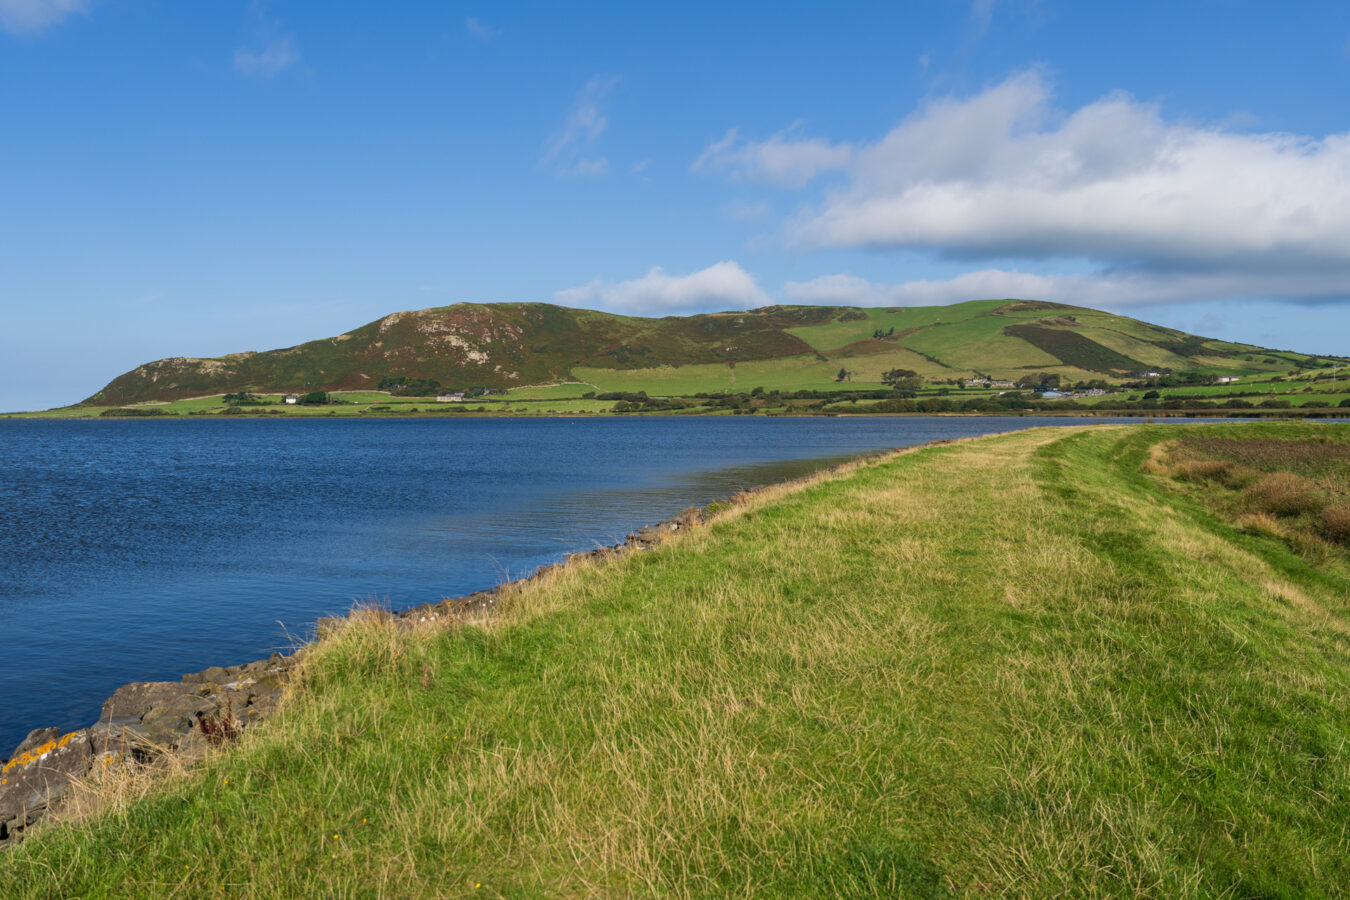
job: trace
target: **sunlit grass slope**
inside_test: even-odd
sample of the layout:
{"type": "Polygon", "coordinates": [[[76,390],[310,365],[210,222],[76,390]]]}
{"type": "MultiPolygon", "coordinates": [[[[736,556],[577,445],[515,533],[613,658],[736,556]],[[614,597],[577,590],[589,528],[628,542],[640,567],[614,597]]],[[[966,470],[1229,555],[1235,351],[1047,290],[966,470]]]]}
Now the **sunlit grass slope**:
{"type": "MultiPolygon", "coordinates": [[[[283,715],[160,794],[85,825],[46,830],[0,859],[0,896],[79,896],[967,896],[1317,897],[1342,895],[1350,879],[1350,655],[1345,568],[1314,569],[1274,543],[1235,532],[1145,468],[1153,445],[1188,432],[1237,433],[1247,425],[1040,430],[922,450],[756,497],[705,529],[608,564],[566,569],[524,587],[497,621],[401,633],[374,622],[356,624],[316,648],[283,715]]],[[[1320,426],[1281,425],[1290,435],[1320,426]]]]}
{"type": "Polygon", "coordinates": [[[717,391],[747,384],[771,390],[815,389],[832,385],[842,368],[850,382],[880,384],[885,371],[909,369],[928,380],[948,381],[978,374],[1012,381],[1042,371],[1070,380],[1127,380],[1152,367],[1250,377],[1272,374],[1313,363],[1312,357],[1210,339],[1087,308],[1047,302],[979,299],[940,307],[862,308],[827,306],[771,306],[740,312],[643,318],[536,303],[470,303],[391,314],[345,333],[287,348],[231,354],[211,359],[176,357],[149,362],[119,376],[81,404],[86,409],[201,398],[245,391],[261,394],[315,391],[363,393],[403,378],[422,383],[432,392],[489,388],[499,392],[532,385],[587,381],[602,390],[667,395],[717,391]]]}

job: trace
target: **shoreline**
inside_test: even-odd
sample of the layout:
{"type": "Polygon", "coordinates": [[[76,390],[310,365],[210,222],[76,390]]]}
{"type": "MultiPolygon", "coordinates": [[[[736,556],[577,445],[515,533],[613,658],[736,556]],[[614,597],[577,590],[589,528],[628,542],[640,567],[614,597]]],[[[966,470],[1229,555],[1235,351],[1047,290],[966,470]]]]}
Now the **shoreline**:
{"type": "Polygon", "coordinates": [[[508,412],[447,410],[443,412],[338,414],[333,412],[317,414],[259,413],[198,415],[174,412],[149,415],[133,413],[126,415],[51,415],[49,411],[0,413],[0,419],[34,421],[186,421],[217,420],[278,421],[331,420],[514,419],[737,418],[837,418],[860,419],[889,418],[1124,418],[1139,419],[1176,418],[1257,421],[1271,419],[1350,419],[1350,408],[1327,407],[1306,409],[1236,410],[1197,409],[1123,410],[1102,410],[1090,409],[1012,410],[1004,412],[949,411],[945,412],[749,412],[745,413],[669,412],[508,412]]]}
{"type": "Polygon", "coordinates": [[[837,474],[882,458],[977,438],[938,439],[917,446],[871,451],[790,479],[742,489],[732,496],[701,506],[690,506],[672,518],[633,530],[622,542],[575,553],[492,588],[394,611],[378,605],[354,605],[347,615],[316,618],[314,637],[296,647],[288,656],[276,651],[266,658],[228,666],[212,666],[182,675],[178,682],[128,682],[113,691],[95,724],[67,732],[46,725],[32,729],[7,757],[0,757],[0,852],[22,840],[26,831],[61,810],[73,787],[82,782],[101,779],[114,769],[157,777],[171,770],[191,767],[213,747],[223,746],[274,714],[308,649],[354,620],[377,618],[409,630],[440,621],[465,622],[492,616],[501,599],[554,572],[649,550],[676,534],[702,527],[722,512],[740,506],[759,493],[788,488],[826,474],[837,474]]]}
{"type": "Polygon", "coordinates": [[[202,759],[74,785],[67,805],[0,860],[0,879],[17,896],[209,890],[329,897],[365,890],[421,896],[616,893],[832,894],[1137,893],[1140,884],[1183,895],[1281,885],[1289,895],[1335,894],[1349,874],[1338,817],[1349,784],[1334,752],[1349,732],[1337,703],[1350,672],[1329,628],[1342,630],[1348,563],[1268,532],[1250,533],[1244,484],[1190,479],[1196,455],[1260,452],[1284,473],[1306,458],[1336,463],[1316,481],[1344,504],[1347,433],[1329,424],[1259,423],[1173,429],[1162,423],[1140,427],[1046,427],[859,460],[751,493],[703,527],[645,534],[657,547],[593,566],[578,560],[460,607],[357,611],[330,623],[295,668],[278,714],[223,753],[202,738],[202,759]],[[1234,815],[1242,835],[1216,842],[1212,823],[1234,815]],[[914,827],[914,838],[893,844],[895,822],[914,827]],[[1197,792],[1197,759],[1212,773],[1197,792]]]}

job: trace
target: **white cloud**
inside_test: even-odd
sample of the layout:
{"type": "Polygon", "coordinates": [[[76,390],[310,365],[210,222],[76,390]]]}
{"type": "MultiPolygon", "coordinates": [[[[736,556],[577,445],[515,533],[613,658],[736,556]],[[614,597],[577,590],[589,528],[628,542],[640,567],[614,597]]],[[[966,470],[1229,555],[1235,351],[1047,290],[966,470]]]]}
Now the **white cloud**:
{"type": "Polygon", "coordinates": [[[91,4],[91,0],[0,0],[0,24],[6,31],[17,35],[34,33],[56,24],[74,14],[86,12],[91,4]]]}
{"type": "Polygon", "coordinates": [[[1044,274],[1002,269],[982,269],[941,280],[914,280],[896,284],[878,283],[847,274],[826,275],[806,282],[786,282],[781,289],[784,296],[795,303],[866,306],[917,306],[942,305],[976,299],[1038,299],[1096,308],[1119,309],[1140,305],[1279,297],[1306,302],[1350,299],[1350,289],[1343,278],[1329,273],[1310,273],[1295,281],[1282,274],[1255,276],[1245,274],[1109,272],[1090,274],[1044,274]]]}
{"type": "Polygon", "coordinates": [[[616,283],[608,283],[596,280],[584,285],[555,292],[555,301],[563,305],[589,307],[598,306],[612,311],[648,315],[658,315],[717,310],[746,309],[769,304],[771,300],[760,288],[754,278],[733,261],[722,261],[702,270],[681,276],[670,275],[659,267],[654,267],[640,278],[616,283]]]}
{"type": "Polygon", "coordinates": [[[465,26],[466,30],[470,36],[478,40],[485,41],[490,40],[500,34],[499,29],[475,17],[468,17],[465,21],[465,26]]]}
{"type": "Polygon", "coordinates": [[[594,175],[604,173],[608,168],[608,159],[596,151],[598,139],[608,129],[608,120],[601,107],[603,100],[618,81],[618,77],[596,75],[578,92],[571,109],[562,126],[546,142],[540,164],[555,168],[560,174],[581,175],[594,175]]]}
{"type": "Polygon", "coordinates": [[[259,2],[254,2],[247,8],[254,40],[235,49],[233,63],[236,71],[248,77],[271,78],[298,63],[301,58],[292,38],[284,32],[280,21],[267,13],[259,2]]]}
{"type": "Polygon", "coordinates": [[[738,129],[731,127],[720,140],[710,143],[690,167],[694,172],[725,172],[732,178],[763,182],[788,187],[801,187],[823,172],[842,170],[852,162],[853,150],[848,144],[833,144],[818,138],[797,138],[793,136],[800,130],[800,122],[795,124],[763,141],[752,141],[740,137],[738,129]]]}
{"type": "Polygon", "coordinates": [[[857,151],[847,186],[828,195],[790,227],[794,242],[809,246],[931,249],[948,255],[991,258],[1090,258],[1107,265],[1151,270],[1236,271],[1300,273],[1311,267],[1350,273],[1350,133],[1311,138],[1279,133],[1252,134],[1164,121],[1157,107],[1115,93],[1062,117],[1049,108],[1049,91],[1037,72],[1025,72],[969,99],[942,99],[919,110],[876,143],[857,151]]]}

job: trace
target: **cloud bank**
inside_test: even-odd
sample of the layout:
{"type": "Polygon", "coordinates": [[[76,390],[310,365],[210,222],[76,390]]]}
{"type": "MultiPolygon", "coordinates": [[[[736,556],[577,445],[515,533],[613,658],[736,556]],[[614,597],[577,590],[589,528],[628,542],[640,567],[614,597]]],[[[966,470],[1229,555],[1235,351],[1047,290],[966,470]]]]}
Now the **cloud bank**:
{"type": "Polygon", "coordinates": [[[1346,291],[1346,280],[1337,274],[1309,275],[1292,284],[1285,275],[1237,275],[1221,273],[1166,273],[1114,272],[1094,274],[1043,274],[1014,270],[992,268],[970,271],[949,279],[921,279],[891,284],[874,282],[848,274],[825,275],[806,282],[785,282],[781,294],[791,302],[806,304],[868,306],[914,306],[943,305],[975,299],[1038,299],[1090,307],[1119,310],[1135,305],[1171,304],[1229,299],[1259,299],[1278,297],[1297,302],[1314,303],[1344,298],[1346,291]]]}
{"type": "MultiPolygon", "coordinates": [[[[1027,285],[993,293],[1040,297],[1051,286],[1096,297],[1220,295],[1312,300],[1350,297],[1350,133],[1313,137],[1273,132],[1251,133],[1164,119],[1158,107],[1117,92],[1072,111],[1055,110],[1047,83],[1038,71],[1024,71],[972,97],[937,99],[922,106],[875,142],[850,146],[784,132],[761,142],[742,138],[734,129],[705,149],[693,168],[798,190],[826,171],[838,172],[837,180],[805,201],[786,227],[787,241],[795,249],[834,248],[929,252],[950,259],[1026,261],[1032,269],[1052,260],[1088,261],[1100,269],[1096,276],[1045,276],[1010,270],[982,270],[945,283],[1027,285]]],[[[838,275],[808,283],[823,291],[839,289],[838,275]]]]}
{"type": "Polygon", "coordinates": [[[1048,107],[1048,91],[1035,72],[1021,74],[969,100],[935,102],[859,153],[846,188],[829,194],[821,207],[793,226],[795,239],[809,245],[937,249],[957,256],[1092,257],[1124,265],[1177,268],[1219,267],[1258,271],[1308,265],[1345,267],[1350,261],[1350,135],[1332,135],[1320,140],[1284,134],[1241,134],[1164,122],[1155,107],[1114,94],[1056,121],[1048,107]]]}
{"type": "Polygon", "coordinates": [[[74,14],[86,12],[91,4],[90,0],[0,0],[0,27],[13,34],[20,35],[35,33],[60,22],[74,14]]]}
{"type": "Polygon", "coordinates": [[[732,260],[717,263],[702,270],[681,276],[671,275],[660,267],[653,267],[643,277],[611,284],[600,280],[554,293],[556,302],[565,306],[597,307],[616,312],[650,315],[676,314],[714,310],[746,309],[771,304],[771,300],[758,285],[754,278],[732,260]]]}

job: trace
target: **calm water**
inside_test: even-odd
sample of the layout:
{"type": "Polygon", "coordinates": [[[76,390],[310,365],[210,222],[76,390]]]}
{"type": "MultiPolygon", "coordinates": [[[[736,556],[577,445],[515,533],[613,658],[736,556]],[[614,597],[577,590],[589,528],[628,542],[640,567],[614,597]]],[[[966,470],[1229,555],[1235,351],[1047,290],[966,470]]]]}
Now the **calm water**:
{"type": "Polygon", "coordinates": [[[95,721],[101,701],[125,681],[175,679],[183,672],[255,659],[306,635],[317,616],[345,612],[355,599],[378,598],[400,608],[493,586],[573,551],[620,541],[627,532],[748,486],[779,480],[861,452],[1032,426],[1105,420],[905,418],[832,419],[616,418],[574,419],[143,421],[0,420],[0,758],[37,725],[83,726],[95,721]]]}

